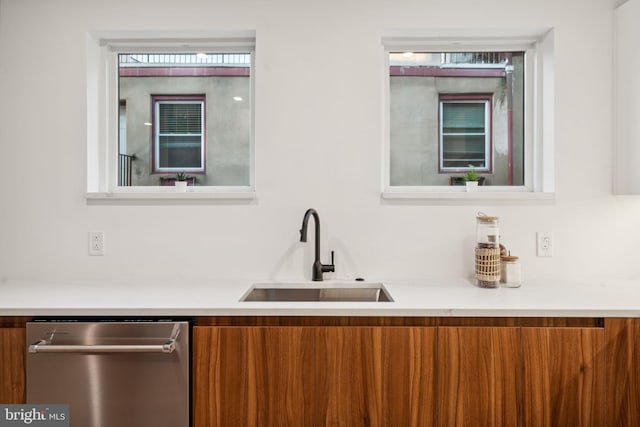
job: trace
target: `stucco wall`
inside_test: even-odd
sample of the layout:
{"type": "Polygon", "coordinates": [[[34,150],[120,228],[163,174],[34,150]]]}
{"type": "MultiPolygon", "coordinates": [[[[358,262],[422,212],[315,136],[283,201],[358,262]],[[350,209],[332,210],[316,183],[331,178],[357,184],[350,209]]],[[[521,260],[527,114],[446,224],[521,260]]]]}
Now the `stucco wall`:
{"type": "Polygon", "coordinates": [[[390,77],[390,115],[391,185],[407,186],[426,185],[449,185],[449,176],[463,176],[463,173],[443,172],[439,171],[439,144],[438,114],[440,94],[491,94],[491,158],[493,162],[491,171],[480,175],[485,177],[486,185],[507,185],[507,165],[508,142],[507,107],[505,78],[390,77]]]}
{"type": "Polygon", "coordinates": [[[462,177],[464,172],[441,171],[439,167],[439,95],[462,94],[466,95],[479,94],[491,96],[490,148],[489,171],[480,172],[485,179],[484,185],[509,186],[509,156],[512,160],[512,168],[511,185],[524,185],[524,55],[513,55],[513,71],[506,77],[475,77],[391,76],[389,89],[390,117],[390,184],[397,186],[445,186],[450,184],[450,177],[462,177]],[[509,153],[509,120],[512,120],[511,129],[511,153],[509,153]],[[509,101],[513,112],[509,118],[509,101]],[[508,90],[512,93],[511,101],[508,100],[508,90]],[[508,86],[507,79],[511,80],[511,87],[508,86]]]}
{"type": "Polygon", "coordinates": [[[205,94],[206,140],[205,144],[206,174],[194,174],[198,185],[227,186],[247,186],[250,181],[250,155],[251,131],[250,86],[248,77],[121,77],[119,89],[120,99],[126,101],[126,154],[135,154],[136,158],[132,166],[132,185],[145,186],[159,186],[160,176],[168,176],[172,174],[154,174],[152,170],[152,128],[143,124],[152,122],[152,95],[180,95],[205,94]],[[243,101],[235,101],[233,96],[240,96],[243,101]]]}

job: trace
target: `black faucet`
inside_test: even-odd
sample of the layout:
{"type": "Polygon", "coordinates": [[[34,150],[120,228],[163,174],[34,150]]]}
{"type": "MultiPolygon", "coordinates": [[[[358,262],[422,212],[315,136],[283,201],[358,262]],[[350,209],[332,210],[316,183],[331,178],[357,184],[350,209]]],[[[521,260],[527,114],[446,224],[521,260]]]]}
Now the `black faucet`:
{"type": "Polygon", "coordinates": [[[315,257],[312,269],[312,281],[323,281],[323,272],[335,272],[334,259],[334,252],[331,250],[331,264],[322,264],[320,260],[320,222],[318,212],[314,209],[309,209],[305,212],[300,233],[300,242],[307,242],[307,230],[309,217],[312,215],[315,221],[315,257]]]}

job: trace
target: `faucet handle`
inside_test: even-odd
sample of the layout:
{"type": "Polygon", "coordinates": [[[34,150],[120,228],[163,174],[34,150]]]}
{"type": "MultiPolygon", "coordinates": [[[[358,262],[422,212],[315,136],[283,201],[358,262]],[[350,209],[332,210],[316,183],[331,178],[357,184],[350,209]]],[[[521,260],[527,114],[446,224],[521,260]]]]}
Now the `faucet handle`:
{"type": "Polygon", "coordinates": [[[335,272],[334,257],[334,251],[331,251],[331,263],[329,264],[321,264],[322,273],[323,272],[335,272]]]}

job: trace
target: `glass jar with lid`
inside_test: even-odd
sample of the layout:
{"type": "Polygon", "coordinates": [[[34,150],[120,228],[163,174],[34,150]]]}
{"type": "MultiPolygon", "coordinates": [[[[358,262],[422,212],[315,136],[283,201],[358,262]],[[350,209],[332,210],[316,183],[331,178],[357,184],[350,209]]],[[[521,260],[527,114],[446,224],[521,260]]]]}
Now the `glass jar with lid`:
{"type": "Polygon", "coordinates": [[[516,288],[521,286],[522,282],[521,264],[518,256],[514,256],[510,254],[508,255],[503,255],[501,258],[501,274],[500,283],[505,287],[516,288]]]}
{"type": "Polygon", "coordinates": [[[498,217],[484,215],[486,214],[479,213],[476,218],[476,237],[475,260],[475,275],[478,287],[487,288],[494,288],[498,286],[500,279],[501,268],[498,217]]]}
{"type": "Polygon", "coordinates": [[[499,234],[498,217],[492,216],[487,216],[483,214],[478,214],[476,221],[476,237],[477,247],[482,248],[499,248],[499,234]]]}

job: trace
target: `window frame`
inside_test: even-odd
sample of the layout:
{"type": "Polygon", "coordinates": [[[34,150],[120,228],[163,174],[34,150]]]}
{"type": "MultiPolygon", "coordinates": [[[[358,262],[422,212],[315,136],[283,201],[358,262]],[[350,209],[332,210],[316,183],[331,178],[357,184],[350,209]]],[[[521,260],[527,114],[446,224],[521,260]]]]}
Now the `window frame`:
{"type": "Polygon", "coordinates": [[[165,200],[215,200],[232,202],[238,199],[256,199],[255,180],[255,53],[256,40],[255,30],[212,30],[208,31],[92,31],[87,34],[87,90],[86,94],[87,106],[87,185],[85,195],[88,203],[95,204],[144,200],[161,203],[165,200]],[[250,110],[249,184],[235,186],[190,186],[188,193],[177,193],[172,187],[154,186],[139,186],[123,187],[118,185],[118,120],[119,116],[118,81],[118,53],[181,53],[202,51],[229,53],[246,53],[251,56],[250,75],[250,110]]]}
{"type": "Polygon", "coordinates": [[[484,167],[473,167],[474,170],[478,172],[491,173],[493,169],[493,152],[492,117],[493,101],[491,95],[467,94],[440,94],[438,101],[438,123],[439,155],[439,173],[455,173],[466,172],[472,169],[472,167],[467,166],[459,167],[448,167],[444,166],[444,140],[445,134],[443,129],[444,117],[444,103],[474,103],[478,104],[482,103],[484,107],[484,167]]]}
{"type": "Polygon", "coordinates": [[[430,200],[437,204],[463,203],[474,204],[478,201],[501,203],[538,201],[542,203],[555,203],[554,183],[554,32],[552,28],[514,29],[444,29],[388,30],[381,38],[383,112],[381,197],[386,200],[419,199],[430,200]],[[460,52],[525,51],[525,148],[525,183],[521,186],[485,186],[472,193],[466,193],[463,186],[405,186],[391,185],[390,98],[389,54],[397,51],[418,52],[460,52]]]}
{"type": "Polygon", "coordinates": [[[152,164],[152,173],[157,174],[174,174],[180,172],[185,172],[195,174],[206,174],[206,168],[206,95],[153,95],[152,98],[152,164]],[[170,104],[185,103],[196,103],[200,104],[200,152],[200,166],[196,167],[164,167],[160,166],[161,162],[160,153],[160,123],[159,106],[164,103],[170,104]]]}

